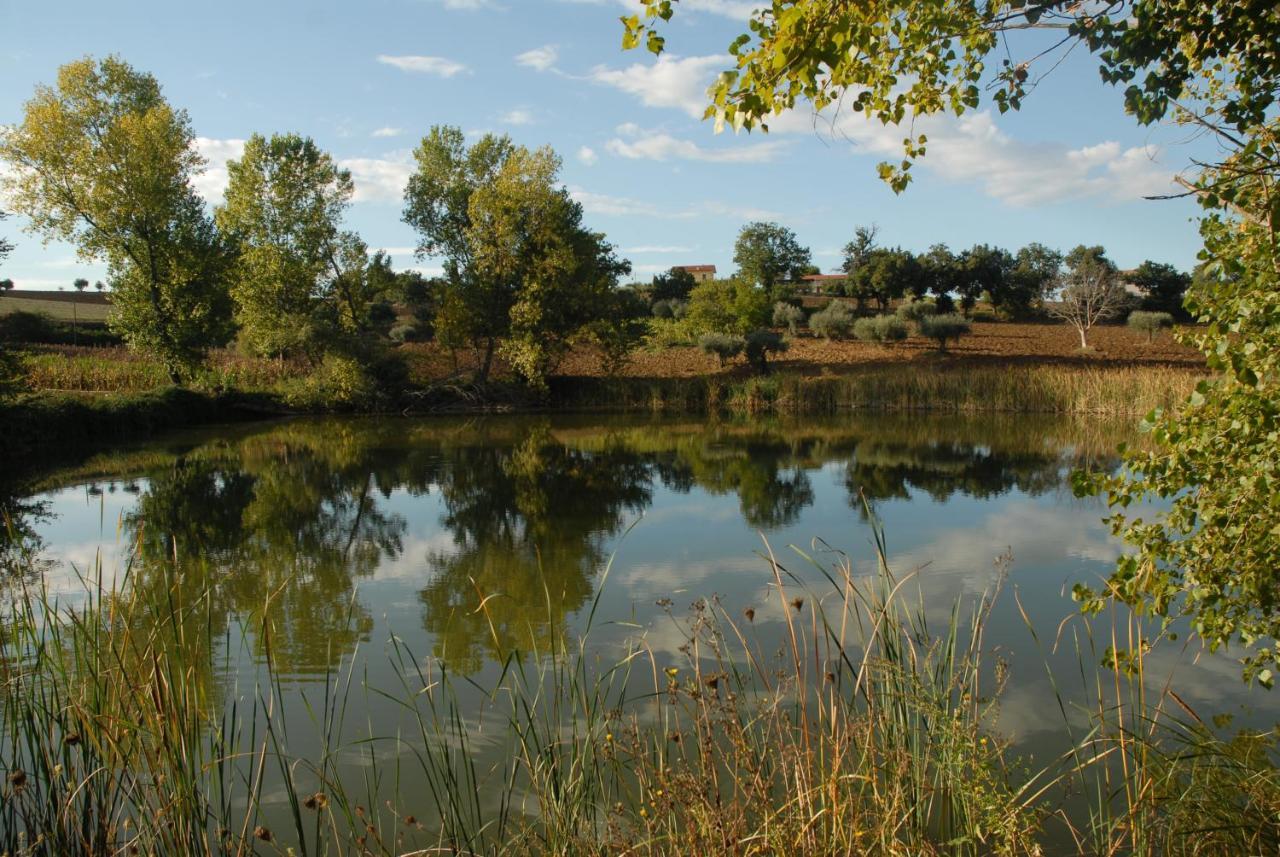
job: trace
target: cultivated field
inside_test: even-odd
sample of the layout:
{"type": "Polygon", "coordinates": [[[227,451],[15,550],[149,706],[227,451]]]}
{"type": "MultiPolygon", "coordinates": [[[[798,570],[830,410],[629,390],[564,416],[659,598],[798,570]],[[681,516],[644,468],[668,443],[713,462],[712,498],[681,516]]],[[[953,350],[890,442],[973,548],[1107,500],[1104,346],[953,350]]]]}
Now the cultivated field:
{"type": "Polygon", "coordinates": [[[105,322],[110,310],[110,304],[105,295],[100,293],[48,292],[30,292],[0,294],[0,315],[21,312],[41,314],[57,320],[70,321],[74,319],[83,322],[105,322]]]}

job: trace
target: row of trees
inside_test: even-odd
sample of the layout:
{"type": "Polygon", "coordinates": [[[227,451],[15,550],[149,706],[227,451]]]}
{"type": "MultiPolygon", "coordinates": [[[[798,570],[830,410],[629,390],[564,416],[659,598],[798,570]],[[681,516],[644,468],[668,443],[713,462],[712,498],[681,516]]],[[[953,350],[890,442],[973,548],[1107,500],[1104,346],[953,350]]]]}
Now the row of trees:
{"type": "Polygon", "coordinates": [[[529,383],[540,386],[574,336],[589,334],[604,342],[627,326],[629,316],[613,288],[630,267],[601,236],[584,227],[582,208],[559,182],[560,160],[550,148],[531,150],[490,134],[468,148],[459,128],[433,128],[415,152],[417,168],[405,191],[404,219],[419,232],[418,255],[444,257],[444,277],[430,285],[411,274],[396,274],[385,254],[374,253],[343,223],[355,192],[351,175],[309,138],[296,134],[252,135],[239,159],[229,161],[225,201],[210,213],[193,186],[204,165],[187,114],[167,104],[155,79],[113,56],[98,62],[89,57],[61,67],[55,87],[41,86],[25,107],[24,120],[0,139],[0,156],[14,168],[4,184],[15,209],[29,218],[33,232],[73,243],[83,258],[106,260],[114,296],[113,325],[131,345],[159,357],[176,384],[189,378],[208,350],[235,337],[257,355],[322,357],[333,352],[363,360],[370,333],[393,323],[392,296],[410,304],[417,318],[451,347],[474,343],[484,354],[479,378],[486,379],[497,349],[529,383]]]}

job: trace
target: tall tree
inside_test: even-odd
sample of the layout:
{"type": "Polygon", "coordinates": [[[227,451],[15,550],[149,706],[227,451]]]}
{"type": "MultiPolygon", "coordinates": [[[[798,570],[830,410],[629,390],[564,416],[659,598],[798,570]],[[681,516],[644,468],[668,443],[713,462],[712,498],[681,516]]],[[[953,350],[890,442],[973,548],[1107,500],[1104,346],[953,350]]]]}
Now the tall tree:
{"type": "Polygon", "coordinates": [[[1006,286],[1009,273],[1013,266],[1013,260],[1004,249],[981,244],[964,251],[957,260],[957,278],[953,288],[960,297],[960,304],[966,313],[971,312],[979,297],[986,294],[997,307],[1006,293],[1006,286]]]}
{"type": "Polygon", "coordinates": [[[78,293],[82,293],[89,287],[89,281],[85,278],[76,278],[73,282],[73,286],[78,293]]]}
{"type": "MultiPolygon", "coordinates": [[[[0,238],[0,261],[7,257],[13,250],[13,244],[4,238],[0,238]]],[[[7,219],[8,215],[6,211],[0,210],[0,221],[7,219]]]]}
{"type": "Polygon", "coordinates": [[[24,108],[23,121],[6,132],[0,144],[0,155],[13,169],[3,182],[14,209],[29,217],[31,232],[74,243],[81,258],[107,261],[116,292],[112,324],[131,345],[158,356],[176,383],[188,376],[209,347],[224,342],[229,332],[229,301],[221,275],[227,255],[191,182],[203,166],[186,113],[167,104],[155,79],[113,56],[98,62],[89,57],[60,67],[56,86],[39,86],[24,108]]]}
{"type": "Polygon", "coordinates": [[[1026,315],[1034,308],[1041,305],[1048,294],[1056,285],[1063,259],[1061,254],[1039,243],[1031,243],[1020,249],[1014,259],[1013,267],[1007,279],[1007,291],[1006,308],[1010,315],[1016,318],[1026,315]]]}
{"type": "Polygon", "coordinates": [[[513,145],[508,138],[487,135],[468,148],[459,128],[436,127],[416,149],[417,168],[406,190],[405,220],[420,232],[419,255],[445,256],[445,289],[436,328],[452,337],[463,335],[481,345],[484,354],[477,378],[486,381],[497,346],[524,379],[540,388],[567,348],[570,338],[603,314],[611,292],[630,267],[601,236],[582,225],[582,208],[559,182],[560,159],[548,148],[531,150],[513,145]]]}
{"type": "Polygon", "coordinates": [[[772,301],[786,299],[786,285],[799,279],[811,263],[811,251],[800,244],[794,231],[774,222],[752,222],[741,229],[735,243],[734,261],[738,268],[738,275],[762,288],[772,301]]]}
{"type": "Polygon", "coordinates": [[[1146,260],[1127,275],[1127,281],[1142,292],[1142,309],[1160,312],[1168,312],[1176,318],[1187,319],[1188,315],[1183,305],[1185,294],[1191,283],[1191,276],[1167,264],[1146,260]]]}
{"type": "Polygon", "coordinates": [[[274,135],[269,139],[255,133],[247,142],[241,158],[228,162],[229,182],[223,203],[214,213],[218,226],[239,248],[231,289],[242,338],[257,354],[274,355],[321,349],[336,326],[354,333],[366,326],[368,305],[364,279],[366,248],[355,234],[342,231],[342,219],[354,192],[352,177],[310,139],[294,134],[274,135]]]}
{"type": "Polygon", "coordinates": [[[682,268],[674,267],[667,271],[654,276],[650,290],[650,297],[652,301],[667,300],[688,300],[689,294],[696,285],[696,281],[692,274],[682,268]]]}

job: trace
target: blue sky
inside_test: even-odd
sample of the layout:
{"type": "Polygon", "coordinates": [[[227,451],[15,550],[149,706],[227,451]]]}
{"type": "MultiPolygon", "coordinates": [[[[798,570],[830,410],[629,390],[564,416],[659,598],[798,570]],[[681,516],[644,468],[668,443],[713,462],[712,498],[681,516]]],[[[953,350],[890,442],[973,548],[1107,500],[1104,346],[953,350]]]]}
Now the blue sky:
{"type": "MultiPolygon", "coordinates": [[[[1034,240],[1066,250],[1079,243],[1103,244],[1122,267],[1150,258],[1190,269],[1200,246],[1189,201],[1151,202],[1141,196],[1174,190],[1168,181],[1200,147],[1177,127],[1140,128],[1122,113],[1120,92],[1098,82],[1095,66],[1081,50],[1042,81],[1022,113],[999,116],[992,110],[927,123],[931,148],[908,192],[897,197],[875,176],[875,163],[898,155],[902,132],[845,114],[835,130],[817,130],[805,111],[775,122],[773,134],[717,134],[700,118],[703,92],[716,71],[727,66],[725,47],[744,27],[742,15],[753,4],[736,0],[687,0],[667,32],[670,55],[658,61],[644,51],[621,52],[619,19],[632,0],[270,0],[205,3],[0,0],[0,123],[16,122],[36,83],[53,81],[58,65],[81,56],[115,53],[158,78],[172,103],[187,110],[210,166],[199,187],[211,203],[219,200],[226,164],[249,134],[294,131],[311,136],[353,172],[358,193],[348,221],[372,247],[389,249],[398,267],[434,268],[439,261],[413,261],[414,233],[398,219],[413,146],[433,124],[455,124],[469,133],[501,132],[528,146],[550,144],[564,157],[563,180],[585,207],[588,225],[607,234],[643,279],[674,264],[712,263],[732,271],[732,244],[739,227],[753,219],[777,220],[795,230],[824,271],[840,266],[839,250],[860,224],[878,224],[881,243],[921,250],[939,241],[960,249],[982,241],[1014,249],[1034,240]]],[[[0,230],[19,247],[0,267],[21,288],[56,288],[79,276],[101,278],[105,268],[76,259],[73,248],[21,233],[22,219],[14,216],[0,230]]]]}

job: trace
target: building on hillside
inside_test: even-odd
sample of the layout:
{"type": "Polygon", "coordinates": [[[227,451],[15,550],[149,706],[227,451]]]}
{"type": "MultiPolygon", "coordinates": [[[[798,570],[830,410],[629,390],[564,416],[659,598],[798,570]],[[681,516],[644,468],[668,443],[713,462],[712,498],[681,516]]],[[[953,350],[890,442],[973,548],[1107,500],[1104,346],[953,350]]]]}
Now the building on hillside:
{"type": "Polygon", "coordinates": [[[679,270],[687,272],[694,278],[695,282],[700,283],[715,279],[717,270],[715,265],[674,265],[672,270],[679,270]]]}
{"type": "Polygon", "coordinates": [[[847,279],[844,273],[837,274],[814,274],[804,275],[801,279],[799,290],[809,294],[827,294],[839,291],[842,283],[847,279]]]}

